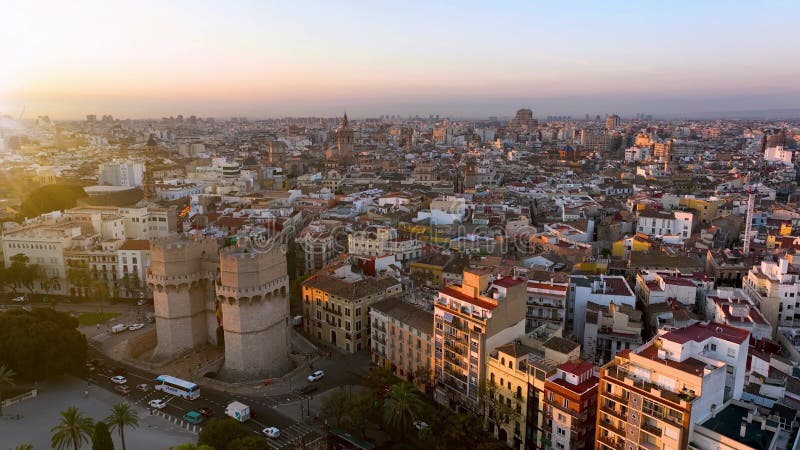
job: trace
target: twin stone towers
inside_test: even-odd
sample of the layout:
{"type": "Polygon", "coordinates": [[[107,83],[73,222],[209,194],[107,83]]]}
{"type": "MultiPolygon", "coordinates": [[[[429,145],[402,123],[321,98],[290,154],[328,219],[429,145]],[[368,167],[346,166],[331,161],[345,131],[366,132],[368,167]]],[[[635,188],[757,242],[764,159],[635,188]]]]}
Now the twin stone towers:
{"type": "Polygon", "coordinates": [[[224,345],[223,378],[236,380],[278,376],[288,372],[292,366],[290,356],[289,283],[286,258],[278,242],[272,240],[256,245],[220,248],[216,239],[203,238],[194,240],[183,239],[154,242],[151,249],[151,263],[147,278],[148,286],[152,289],[154,301],[157,342],[152,358],[153,362],[167,362],[210,344],[224,345]]]}

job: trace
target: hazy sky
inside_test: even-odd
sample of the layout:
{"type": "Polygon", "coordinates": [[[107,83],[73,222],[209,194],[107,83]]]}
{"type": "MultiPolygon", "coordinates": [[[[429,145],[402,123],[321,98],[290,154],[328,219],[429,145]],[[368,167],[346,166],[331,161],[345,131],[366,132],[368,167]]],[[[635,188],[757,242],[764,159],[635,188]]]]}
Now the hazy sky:
{"type": "Polygon", "coordinates": [[[666,113],[791,108],[800,108],[800,59],[797,55],[800,2],[660,1],[546,1],[305,1],[72,1],[0,0],[0,112],[17,116],[25,105],[27,115],[48,114],[55,118],[78,118],[90,113],[130,117],[156,117],[179,114],[268,117],[295,115],[338,115],[344,110],[356,117],[386,113],[440,114],[476,117],[512,114],[518,107],[531,107],[536,115],[599,113],[666,113]]]}

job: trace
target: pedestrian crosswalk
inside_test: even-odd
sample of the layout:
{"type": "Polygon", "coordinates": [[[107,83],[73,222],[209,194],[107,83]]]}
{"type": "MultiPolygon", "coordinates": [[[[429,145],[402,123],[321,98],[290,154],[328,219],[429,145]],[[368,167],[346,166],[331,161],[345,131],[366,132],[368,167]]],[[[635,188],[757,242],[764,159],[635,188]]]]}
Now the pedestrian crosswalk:
{"type": "Polygon", "coordinates": [[[282,429],[279,437],[274,439],[268,438],[267,442],[270,448],[275,449],[280,449],[295,448],[302,442],[307,445],[323,437],[315,428],[310,425],[302,423],[297,423],[285,429],[282,429]]]}

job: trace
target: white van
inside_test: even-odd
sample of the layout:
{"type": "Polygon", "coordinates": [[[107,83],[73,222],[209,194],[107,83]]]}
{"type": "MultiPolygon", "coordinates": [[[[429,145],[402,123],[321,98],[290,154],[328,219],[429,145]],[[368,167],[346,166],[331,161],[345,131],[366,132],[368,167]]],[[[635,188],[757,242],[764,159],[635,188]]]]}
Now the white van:
{"type": "Polygon", "coordinates": [[[111,332],[115,334],[120,333],[127,330],[127,325],[123,324],[116,324],[111,327],[111,332]]]}
{"type": "Polygon", "coordinates": [[[227,416],[231,417],[240,422],[245,422],[250,419],[250,411],[249,406],[244,404],[237,401],[233,401],[226,406],[225,413],[227,416]]]}

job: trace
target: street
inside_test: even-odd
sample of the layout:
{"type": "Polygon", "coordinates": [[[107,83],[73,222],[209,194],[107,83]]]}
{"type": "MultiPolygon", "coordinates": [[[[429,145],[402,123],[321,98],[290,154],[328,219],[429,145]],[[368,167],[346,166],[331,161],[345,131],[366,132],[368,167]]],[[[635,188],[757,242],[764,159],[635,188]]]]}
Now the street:
{"type": "MultiPolygon", "coordinates": [[[[189,411],[196,410],[204,407],[210,409],[215,417],[224,417],[225,407],[232,401],[236,400],[249,406],[254,417],[243,424],[260,436],[263,428],[273,426],[281,429],[281,436],[276,439],[265,438],[272,448],[285,448],[302,439],[308,442],[322,435],[310,425],[299,423],[275,410],[273,407],[288,400],[297,400],[297,396],[289,396],[261,397],[227,393],[204,386],[200,386],[200,398],[196,400],[187,400],[152,389],[156,375],[135,367],[112,360],[90,346],[89,360],[99,359],[104,368],[113,369],[121,366],[126,371],[127,385],[130,389],[127,400],[147,410],[150,399],[163,399],[168,403],[161,411],[166,414],[179,418],[189,411]],[[136,388],[140,384],[148,384],[150,389],[146,392],[142,392],[136,388]]],[[[113,387],[120,386],[110,381],[111,375],[103,375],[99,369],[89,374],[88,379],[91,384],[90,395],[93,388],[100,387],[118,395],[113,387]]]]}

